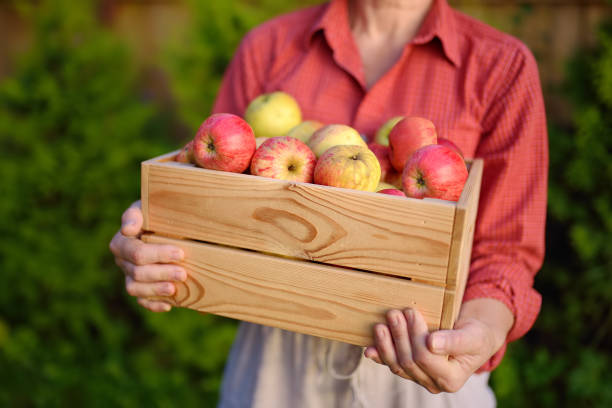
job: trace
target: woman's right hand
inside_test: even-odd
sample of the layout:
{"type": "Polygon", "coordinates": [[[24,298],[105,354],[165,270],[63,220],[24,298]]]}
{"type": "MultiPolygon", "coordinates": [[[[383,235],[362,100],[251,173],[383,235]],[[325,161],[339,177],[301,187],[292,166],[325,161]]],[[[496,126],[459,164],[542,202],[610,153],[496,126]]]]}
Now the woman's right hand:
{"type": "Polygon", "coordinates": [[[148,244],[139,239],[142,232],[143,217],[139,200],[123,213],[121,227],[111,241],[109,246],[111,251],[114,255],[116,264],[122,269],[125,275],[125,283],[126,291],[132,296],[137,297],[140,305],[154,312],[165,312],[171,310],[171,305],[163,301],[150,299],[151,297],[171,296],[177,291],[173,282],[184,282],[187,278],[187,272],[181,267],[173,263],[181,261],[185,255],[179,247],[169,245],[148,244]]]}

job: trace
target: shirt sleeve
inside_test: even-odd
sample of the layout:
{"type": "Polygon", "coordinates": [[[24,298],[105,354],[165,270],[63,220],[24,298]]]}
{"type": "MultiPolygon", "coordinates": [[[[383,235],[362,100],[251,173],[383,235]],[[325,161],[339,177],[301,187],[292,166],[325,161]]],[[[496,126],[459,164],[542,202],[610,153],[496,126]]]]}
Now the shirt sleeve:
{"type": "Polygon", "coordinates": [[[232,113],[236,115],[243,116],[249,102],[263,92],[263,86],[265,82],[266,46],[270,41],[268,36],[262,35],[259,29],[254,29],[243,38],[224,74],[213,108],[213,113],[232,113]]]}
{"type": "Polygon", "coordinates": [[[514,315],[514,324],[507,336],[506,343],[479,371],[491,371],[501,362],[508,343],[523,336],[535,322],[541,306],[541,296],[533,287],[534,277],[543,263],[547,189],[548,153],[546,119],[542,94],[536,61],[526,47],[520,47],[505,66],[504,79],[491,101],[483,122],[483,134],[475,156],[485,159],[478,216],[475,231],[470,272],[463,301],[479,298],[491,298],[503,302],[514,315]]]}

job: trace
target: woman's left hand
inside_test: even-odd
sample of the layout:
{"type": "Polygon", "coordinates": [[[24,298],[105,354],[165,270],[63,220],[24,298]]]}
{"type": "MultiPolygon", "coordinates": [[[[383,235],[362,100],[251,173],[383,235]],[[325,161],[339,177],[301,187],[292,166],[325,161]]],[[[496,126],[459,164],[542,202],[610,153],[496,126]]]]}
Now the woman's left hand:
{"type": "Polygon", "coordinates": [[[365,349],[365,356],[380,364],[387,365],[394,374],[418,383],[434,394],[442,392],[457,392],[473,373],[501,348],[513,323],[512,313],[503,303],[493,299],[474,299],[463,304],[461,311],[453,330],[442,330],[430,333],[422,315],[416,309],[392,310],[387,313],[387,324],[377,324],[374,329],[375,345],[365,349]]]}

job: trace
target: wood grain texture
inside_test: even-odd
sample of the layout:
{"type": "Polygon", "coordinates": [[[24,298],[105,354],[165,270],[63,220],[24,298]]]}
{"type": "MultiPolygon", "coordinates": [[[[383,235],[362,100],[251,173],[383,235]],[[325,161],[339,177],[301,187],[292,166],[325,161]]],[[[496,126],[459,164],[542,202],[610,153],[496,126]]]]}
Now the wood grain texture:
{"type": "MultiPolygon", "coordinates": [[[[149,199],[148,201],[149,193],[149,180],[148,176],[149,172],[149,164],[145,162],[141,164],[141,208],[143,215],[149,213],[149,199]]],[[[143,216],[143,230],[150,230],[149,223],[149,217],[143,216]]]]}
{"type": "Polygon", "coordinates": [[[364,346],[372,344],[372,328],[375,323],[384,321],[384,314],[391,308],[413,307],[422,312],[431,330],[439,328],[444,288],[413,282],[409,280],[325,265],[307,261],[286,259],[276,256],[216,245],[151,235],[143,235],[147,242],[177,245],[185,251],[186,257],[182,265],[188,272],[189,277],[186,283],[177,285],[177,293],[171,298],[165,298],[174,305],[233,318],[364,346]]]}
{"type": "Polygon", "coordinates": [[[471,164],[468,178],[461,196],[457,203],[452,242],[450,253],[443,310],[440,326],[443,330],[452,328],[460,310],[470,266],[472,245],[477,214],[483,168],[483,159],[474,159],[471,164]]]}
{"type": "Polygon", "coordinates": [[[449,202],[433,202],[304,183],[295,183],[247,175],[207,170],[179,163],[148,161],[148,209],[145,215],[148,230],[165,234],[288,256],[393,275],[408,277],[418,281],[445,286],[456,204],[449,202]]]}

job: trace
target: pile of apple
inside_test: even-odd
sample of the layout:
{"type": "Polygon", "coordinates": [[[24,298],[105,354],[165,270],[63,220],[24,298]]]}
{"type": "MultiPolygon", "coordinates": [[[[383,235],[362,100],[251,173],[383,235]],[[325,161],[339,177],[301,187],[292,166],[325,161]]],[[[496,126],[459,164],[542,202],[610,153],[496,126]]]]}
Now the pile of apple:
{"type": "Polygon", "coordinates": [[[449,140],[438,137],[433,123],[427,119],[418,117],[394,117],[380,127],[373,142],[368,144],[356,130],[344,124],[324,124],[315,120],[302,120],[301,108],[291,95],[279,91],[258,96],[248,106],[243,118],[229,113],[213,114],[202,123],[195,136],[175,157],[177,162],[191,163],[206,169],[243,173],[297,182],[302,182],[419,198],[427,197],[457,201],[463,189],[468,173],[461,150],[449,140]]]}

